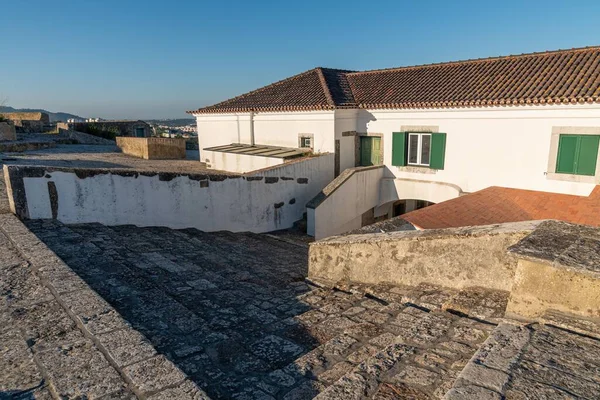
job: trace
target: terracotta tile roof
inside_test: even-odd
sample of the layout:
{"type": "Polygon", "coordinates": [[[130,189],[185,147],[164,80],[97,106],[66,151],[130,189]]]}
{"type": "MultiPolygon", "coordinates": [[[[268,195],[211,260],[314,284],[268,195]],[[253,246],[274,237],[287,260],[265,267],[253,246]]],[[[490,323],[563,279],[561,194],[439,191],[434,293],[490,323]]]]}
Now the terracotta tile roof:
{"type": "Polygon", "coordinates": [[[260,111],[299,111],[333,109],[346,106],[356,107],[346,76],[349,71],[323,68],[319,67],[242,95],[189,113],[214,113],[260,111]]]}
{"type": "Polygon", "coordinates": [[[347,75],[355,97],[361,108],[414,108],[482,106],[559,103],[594,102],[600,100],[600,47],[585,48],[463,61],[356,73],[347,75]]]}
{"type": "Polygon", "coordinates": [[[354,107],[370,109],[403,108],[427,108],[537,104],[567,104],[600,101],[600,46],[582,48],[416,66],[358,72],[334,69],[316,68],[254,91],[189,113],[212,113],[253,111],[284,111],[328,109],[354,107]]]}
{"type": "Polygon", "coordinates": [[[587,225],[600,226],[600,186],[596,186],[589,196],[579,196],[527,190],[498,187],[492,187],[447,201],[404,214],[400,217],[421,229],[429,229],[483,225],[531,220],[552,219],[587,225]]]}

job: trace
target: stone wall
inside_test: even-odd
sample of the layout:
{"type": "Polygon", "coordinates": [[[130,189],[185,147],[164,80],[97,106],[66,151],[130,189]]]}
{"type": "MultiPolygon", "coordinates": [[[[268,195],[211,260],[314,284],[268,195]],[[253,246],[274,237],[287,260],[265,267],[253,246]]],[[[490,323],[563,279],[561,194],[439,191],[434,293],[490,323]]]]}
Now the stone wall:
{"type": "Polygon", "coordinates": [[[461,290],[473,287],[510,292],[506,313],[512,318],[532,320],[555,320],[558,314],[596,319],[600,318],[600,229],[551,220],[547,221],[532,221],[473,227],[405,232],[379,233],[336,237],[312,243],[309,250],[309,278],[332,286],[352,282],[361,284],[434,285],[461,290]]]}
{"type": "Polygon", "coordinates": [[[600,244],[600,229],[592,227],[557,221],[548,221],[541,225],[530,235],[508,250],[519,259],[510,300],[507,309],[507,315],[534,317],[542,317],[550,310],[591,318],[600,317],[600,244]]]}
{"type": "Polygon", "coordinates": [[[517,264],[517,260],[507,253],[507,248],[516,243],[534,229],[535,223],[523,222],[493,226],[421,231],[405,231],[386,233],[342,236],[311,243],[309,255],[309,277],[333,281],[349,281],[370,284],[387,283],[414,286],[424,283],[459,289],[472,286],[479,286],[497,290],[511,290],[517,264]]]}
{"type": "Polygon", "coordinates": [[[0,113],[0,115],[7,119],[14,121],[38,121],[45,125],[50,123],[49,115],[45,113],[39,112],[15,112],[13,113],[0,113]]]}
{"type": "Polygon", "coordinates": [[[51,130],[50,122],[48,114],[39,112],[23,112],[21,113],[0,113],[1,116],[13,122],[14,125],[17,132],[22,133],[39,133],[46,132],[51,130]]]}
{"type": "Polygon", "coordinates": [[[97,145],[115,145],[115,142],[111,140],[88,134],[71,130],[67,130],[59,126],[58,129],[60,136],[66,137],[75,141],[80,144],[97,145]]]}
{"type": "Polygon", "coordinates": [[[117,145],[124,154],[146,159],[186,159],[186,139],[182,138],[158,138],[116,137],[117,145]]]}
{"type": "Polygon", "coordinates": [[[143,121],[102,121],[98,122],[78,122],[58,125],[59,128],[81,132],[108,139],[113,140],[118,136],[141,137],[150,137],[152,134],[152,129],[149,124],[143,121]],[[144,130],[141,136],[137,134],[138,129],[144,130]]]}
{"type": "Polygon", "coordinates": [[[16,133],[15,126],[11,123],[13,122],[0,122],[0,141],[12,141],[16,140],[16,133]]]}

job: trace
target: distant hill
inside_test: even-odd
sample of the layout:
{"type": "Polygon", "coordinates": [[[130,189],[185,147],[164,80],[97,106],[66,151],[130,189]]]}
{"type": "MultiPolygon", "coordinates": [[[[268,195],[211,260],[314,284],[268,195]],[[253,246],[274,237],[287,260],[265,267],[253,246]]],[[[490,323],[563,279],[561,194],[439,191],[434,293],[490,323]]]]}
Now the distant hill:
{"type": "Polygon", "coordinates": [[[0,113],[5,112],[43,112],[48,114],[51,122],[65,122],[69,119],[73,118],[80,119],[85,119],[81,117],[73,114],[61,112],[54,113],[43,109],[16,109],[12,107],[6,106],[0,106],[0,113]]]}

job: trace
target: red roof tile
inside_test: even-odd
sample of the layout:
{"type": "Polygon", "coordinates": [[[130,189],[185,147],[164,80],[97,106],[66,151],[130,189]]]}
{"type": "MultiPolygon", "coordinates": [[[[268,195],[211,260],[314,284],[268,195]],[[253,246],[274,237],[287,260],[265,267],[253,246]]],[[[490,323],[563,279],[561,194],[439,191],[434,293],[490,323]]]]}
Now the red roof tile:
{"type": "Polygon", "coordinates": [[[308,110],[331,109],[347,106],[356,106],[345,74],[351,71],[322,68],[316,68],[242,95],[189,113],[215,113],[261,111],[303,111],[308,110]]]}
{"type": "Polygon", "coordinates": [[[354,107],[371,109],[460,107],[538,104],[567,104],[600,101],[600,47],[573,49],[416,66],[360,72],[321,68],[316,68],[254,91],[189,113],[211,113],[255,111],[278,111],[328,109],[354,107]]]}
{"type": "Polygon", "coordinates": [[[404,214],[401,218],[422,229],[429,229],[470,226],[543,219],[554,219],[581,224],[596,226],[600,226],[600,186],[596,186],[589,196],[579,196],[527,190],[498,187],[492,187],[424,208],[404,214]]]}

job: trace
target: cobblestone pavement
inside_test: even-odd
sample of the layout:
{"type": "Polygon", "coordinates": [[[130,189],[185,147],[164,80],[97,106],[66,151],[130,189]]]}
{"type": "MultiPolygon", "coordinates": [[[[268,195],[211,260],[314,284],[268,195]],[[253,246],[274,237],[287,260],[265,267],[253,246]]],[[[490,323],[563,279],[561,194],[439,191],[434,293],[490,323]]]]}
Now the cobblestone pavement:
{"type": "MultiPolygon", "coordinates": [[[[307,260],[306,244],[287,236],[284,241],[273,236],[244,233],[204,233],[194,230],[172,230],[164,228],[108,227],[96,224],[63,225],[55,221],[31,221],[26,224],[81,277],[151,342],[148,358],[124,347],[110,352],[126,366],[122,374],[111,375],[126,397],[128,385],[119,382],[118,377],[140,377],[154,370],[155,380],[176,381],[160,364],[170,360],[192,379],[184,384],[197,384],[213,399],[350,399],[430,399],[446,397],[450,399],[598,398],[600,394],[600,340],[549,326],[517,324],[503,319],[508,293],[474,289],[458,291],[423,285],[416,287],[338,285],[334,290],[305,283],[307,260]]],[[[103,316],[83,294],[65,284],[61,295],[92,329],[98,316],[103,316]]],[[[172,389],[159,391],[155,398],[181,398],[186,389],[180,384],[172,389]]],[[[139,383],[139,391],[151,393],[157,383],[139,383]]],[[[22,351],[31,351],[31,343],[22,338],[22,351]]],[[[3,266],[12,263],[9,258],[0,260],[3,266]]],[[[66,369],[79,367],[56,362],[66,369]]]]}

